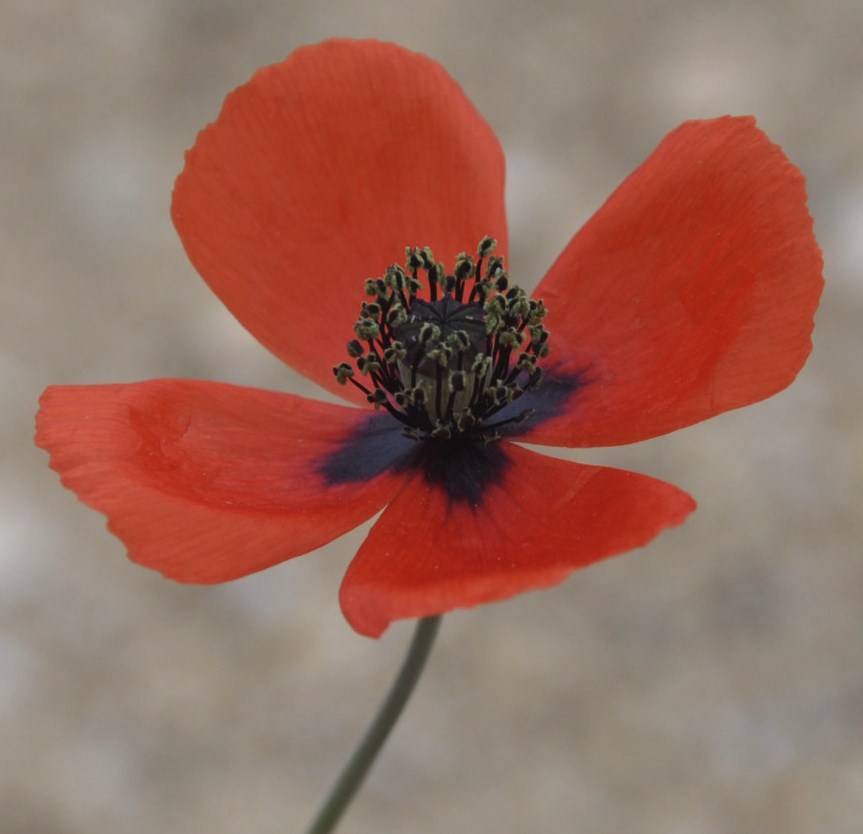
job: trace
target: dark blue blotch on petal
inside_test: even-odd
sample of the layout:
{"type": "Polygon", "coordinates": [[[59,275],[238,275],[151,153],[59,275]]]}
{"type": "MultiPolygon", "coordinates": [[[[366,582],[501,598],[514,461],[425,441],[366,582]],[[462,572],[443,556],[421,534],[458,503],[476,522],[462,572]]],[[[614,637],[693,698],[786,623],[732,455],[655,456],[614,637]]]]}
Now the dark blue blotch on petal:
{"type": "Polygon", "coordinates": [[[490,486],[501,480],[510,460],[506,452],[507,444],[500,442],[484,443],[480,440],[430,440],[421,442],[416,461],[428,483],[443,489],[451,503],[468,504],[477,509],[482,507],[490,486]]]}
{"type": "Polygon", "coordinates": [[[402,425],[387,414],[374,414],[361,424],[353,435],[345,440],[337,450],[322,460],[319,469],[329,484],[362,483],[387,472],[419,471],[430,485],[443,489],[451,502],[481,507],[488,485],[501,477],[509,460],[500,443],[485,444],[475,440],[415,440],[404,437],[402,425]]]}
{"type": "Polygon", "coordinates": [[[383,412],[370,415],[368,419],[359,425],[355,433],[344,441],[337,450],[320,462],[319,470],[329,484],[337,484],[366,482],[388,471],[402,471],[410,465],[408,459],[416,450],[417,442],[403,436],[403,426],[391,416],[383,412]]]}
{"type": "Polygon", "coordinates": [[[515,437],[529,431],[542,422],[557,416],[572,407],[572,399],[577,396],[579,391],[591,383],[588,370],[571,373],[562,373],[552,370],[547,373],[538,388],[528,390],[516,401],[495,415],[495,422],[502,421],[518,415],[529,409],[534,410],[532,415],[523,425],[513,425],[501,427],[501,432],[504,436],[515,437]]]}
{"type": "MultiPolygon", "coordinates": [[[[437,439],[415,440],[405,437],[400,423],[385,412],[370,415],[338,449],[321,461],[319,470],[330,484],[362,483],[388,472],[420,471],[429,485],[443,489],[451,502],[480,508],[491,484],[501,479],[510,462],[505,442],[485,443],[481,440],[464,438],[448,440],[437,439]]],[[[571,399],[589,382],[586,373],[563,374],[548,373],[539,389],[531,390],[512,405],[495,415],[494,422],[500,422],[516,416],[529,408],[534,410],[533,416],[522,426],[509,425],[501,427],[501,433],[507,437],[516,437],[541,421],[550,419],[571,406],[571,399]]]]}

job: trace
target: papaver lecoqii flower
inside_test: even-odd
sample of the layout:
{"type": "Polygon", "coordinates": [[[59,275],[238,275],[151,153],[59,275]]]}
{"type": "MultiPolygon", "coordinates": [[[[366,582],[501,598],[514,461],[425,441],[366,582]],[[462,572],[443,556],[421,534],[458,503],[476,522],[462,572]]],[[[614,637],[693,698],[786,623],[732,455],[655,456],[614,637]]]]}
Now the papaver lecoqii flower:
{"type": "Polygon", "coordinates": [[[492,131],[447,72],[427,57],[384,42],[335,40],[298,50],[229,95],[217,120],[200,133],[175,186],[172,216],[191,261],[221,300],[264,346],[314,382],[350,401],[345,407],[287,394],[203,381],[162,380],[116,385],[50,387],[42,398],[36,437],[66,485],[107,518],[134,560],[181,582],[216,583],[250,574],[324,545],[383,510],[343,577],[342,611],[356,631],[377,637],[393,619],[424,616],[496,600],[560,582],[575,569],[639,546],[686,517],[696,505],[681,489],[639,474],[566,461],[527,450],[520,443],[574,447],[623,444],[653,437],[769,396],[789,385],[805,361],[822,284],[820,259],[800,173],[748,117],[687,122],[673,131],[572,239],[530,297],[505,272],[504,156],[492,131]]]}

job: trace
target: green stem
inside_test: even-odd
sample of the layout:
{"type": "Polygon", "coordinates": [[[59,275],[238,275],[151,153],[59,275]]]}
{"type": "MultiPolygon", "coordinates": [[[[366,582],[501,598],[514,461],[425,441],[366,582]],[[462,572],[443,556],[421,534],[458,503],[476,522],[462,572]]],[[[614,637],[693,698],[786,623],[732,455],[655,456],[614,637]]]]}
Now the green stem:
{"type": "Polygon", "coordinates": [[[328,834],[333,830],[369,771],[378,754],[408,701],[422,672],[440,626],[441,615],[420,619],[403,664],[386,697],[365,734],[349,759],[314,820],[307,830],[307,834],[328,834]]]}

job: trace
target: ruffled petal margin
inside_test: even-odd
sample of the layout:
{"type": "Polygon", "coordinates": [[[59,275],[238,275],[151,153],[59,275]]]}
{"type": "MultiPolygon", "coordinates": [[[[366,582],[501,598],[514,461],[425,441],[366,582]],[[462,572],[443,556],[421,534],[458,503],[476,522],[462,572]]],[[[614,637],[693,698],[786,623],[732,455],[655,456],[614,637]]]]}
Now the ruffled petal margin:
{"type": "Polygon", "coordinates": [[[506,251],[503,153],[492,130],[446,71],[431,59],[392,44],[370,41],[333,40],[297,50],[281,63],[257,71],[252,80],[229,95],[216,122],[201,132],[176,183],[171,214],[192,263],[238,320],[271,351],[304,375],[343,397],[357,393],[334,382],[331,368],[343,360],[363,296],[363,280],[382,275],[391,264],[404,262],[406,246],[431,246],[437,258],[450,264],[461,251],[473,252],[483,235],[497,236],[500,250],[506,251]]]}
{"type": "Polygon", "coordinates": [[[503,477],[484,490],[482,505],[449,499],[445,490],[428,482],[419,470],[381,515],[347,571],[339,596],[343,612],[356,631],[369,636],[378,637],[393,620],[432,615],[502,599],[559,583],[576,569],[645,544],[665,528],[681,523],[696,506],[691,497],[677,487],[636,473],[569,462],[535,453],[505,442],[503,477]]]}
{"type": "Polygon", "coordinates": [[[546,301],[552,353],[548,366],[551,385],[571,385],[573,393],[557,416],[529,426],[522,439],[534,443],[571,446],[615,445],[650,438],[767,397],[790,385],[810,352],[813,318],[822,288],[822,261],[807,208],[804,178],[750,118],[723,118],[685,123],[670,134],[574,237],[534,293],[546,301]]]}
{"type": "Polygon", "coordinates": [[[384,473],[363,482],[331,484],[323,472],[323,463],[370,417],[367,411],[330,405],[294,396],[223,384],[180,380],[159,380],[127,385],[49,387],[42,396],[35,442],[51,454],[51,465],[83,502],[108,516],[108,528],[126,544],[131,559],[181,582],[214,583],[242,577],[322,546],[374,515],[397,491],[401,478],[384,473]]]}

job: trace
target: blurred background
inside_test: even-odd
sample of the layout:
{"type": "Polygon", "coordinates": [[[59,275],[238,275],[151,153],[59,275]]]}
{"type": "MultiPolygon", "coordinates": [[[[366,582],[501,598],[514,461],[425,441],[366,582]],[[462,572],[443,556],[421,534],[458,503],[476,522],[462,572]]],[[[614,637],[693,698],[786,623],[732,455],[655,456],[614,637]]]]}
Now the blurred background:
{"type": "Polygon", "coordinates": [[[6,834],[273,833],[300,831],[324,794],[400,663],[412,626],[400,623],[377,643],[352,633],[336,606],[338,583],[362,530],[316,554],[224,587],[181,587],[128,562],[101,519],[64,490],[31,440],[37,399],[46,384],[126,381],[175,376],[311,392],[237,325],[190,267],[168,219],[171,184],[198,129],[216,116],[226,92],[300,45],[336,35],[390,39],[432,55],[449,69],[501,137],[508,159],[512,273],[530,287],[577,229],[668,131],[687,118],[751,113],[806,174],[829,282],[817,320],[814,355],[793,387],[764,403],[637,446],[586,452],[574,457],[643,471],[687,488],[701,505],[689,522],[646,548],[579,573],[555,589],[448,617],[419,692],[342,828],[355,834],[457,831],[676,834],[857,834],[863,818],[863,384],[859,368],[863,342],[863,7],[858,0],[675,2],[437,0],[433,3],[335,0],[110,0],[1,0],[0,175],[2,462],[0,469],[0,829],[6,834]]]}

